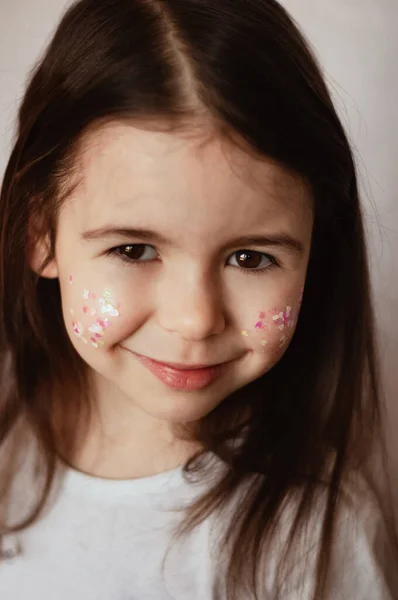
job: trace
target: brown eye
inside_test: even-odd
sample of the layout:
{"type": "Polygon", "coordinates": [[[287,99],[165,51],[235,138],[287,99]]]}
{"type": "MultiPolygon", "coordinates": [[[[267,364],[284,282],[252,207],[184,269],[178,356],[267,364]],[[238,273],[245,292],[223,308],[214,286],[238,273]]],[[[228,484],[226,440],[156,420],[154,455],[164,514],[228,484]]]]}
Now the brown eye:
{"type": "Polygon", "coordinates": [[[275,262],[272,257],[266,254],[260,252],[249,250],[241,250],[234,253],[233,257],[236,261],[236,265],[242,269],[247,270],[259,270],[267,268],[267,263],[271,264],[275,262]]]}
{"type": "Polygon", "coordinates": [[[119,252],[125,256],[125,257],[133,260],[137,260],[141,259],[144,253],[145,246],[139,245],[131,245],[120,248],[119,252]]]}
{"type": "Polygon", "coordinates": [[[153,247],[145,244],[129,244],[131,245],[120,246],[111,250],[110,254],[117,256],[123,260],[133,263],[136,262],[148,262],[153,260],[157,258],[157,253],[153,247]]]}

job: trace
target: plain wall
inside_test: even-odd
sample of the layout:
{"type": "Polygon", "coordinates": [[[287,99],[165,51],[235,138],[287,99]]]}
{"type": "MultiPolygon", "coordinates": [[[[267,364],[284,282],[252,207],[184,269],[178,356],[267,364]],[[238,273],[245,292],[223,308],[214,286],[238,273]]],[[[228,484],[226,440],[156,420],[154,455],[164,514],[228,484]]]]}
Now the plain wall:
{"type": "MultiPolygon", "coordinates": [[[[398,71],[397,67],[398,45],[398,0],[288,0],[283,0],[283,4],[301,26],[317,53],[326,73],[327,80],[356,153],[369,234],[371,264],[383,357],[384,378],[390,415],[391,450],[398,457],[398,442],[393,439],[398,428],[398,371],[397,367],[398,349],[398,172],[397,164],[398,148],[398,71]]],[[[17,107],[22,94],[26,75],[48,40],[61,13],[70,3],[63,0],[0,0],[0,175],[2,175],[8,157],[17,107]]]]}

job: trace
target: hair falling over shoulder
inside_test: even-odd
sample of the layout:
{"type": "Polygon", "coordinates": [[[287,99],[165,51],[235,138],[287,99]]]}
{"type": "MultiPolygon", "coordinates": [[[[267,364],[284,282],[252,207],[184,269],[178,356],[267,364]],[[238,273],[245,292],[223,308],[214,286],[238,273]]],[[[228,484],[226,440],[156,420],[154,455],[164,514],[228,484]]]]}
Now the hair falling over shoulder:
{"type": "MultiPolygon", "coordinates": [[[[30,248],[39,237],[48,238],[47,262],[53,257],[58,211],[74,185],[74,168],[81,141],[89,129],[106,120],[164,121],[175,127],[187,127],[198,118],[209,120],[214,128],[262,156],[271,157],[309,182],[314,204],[314,234],[301,312],[294,338],[282,359],[265,375],[229,397],[199,423],[196,433],[204,448],[218,455],[229,467],[223,479],[188,512],[183,530],[189,530],[215,510],[222,510],[249,476],[255,476],[226,534],[229,550],[227,581],[229,599],[244,597],[244,590],[255,591],[263,555],[272,540],[282,506],[294,497],[297,501],[285,555],[279,566],[280,583],[290,554],[315,507],[320,490],[324,497],[314,598],[324,598],[334,532],[344,482],[355,469],[366,469],[375,451],[382,449],[382,400],[367,254],[353,154],[312,50],[286,11],[274,0],[79,0],[67,11],[44,54],[32,72],[20,109],[17,135],[2,184],[0,210],[0,329],[2,385],[0,417],[0,455],[6,456],[2,464],[2,502],[5,507],[19,459],[28,451],[27,439],[34,439],[37,448],[36,467],[41,476],[35,503],[22,523],[3,524],[3,532],[19,531],[37,519],[46,504],[54,482],[59,458],[73,457],[91,406],[84,364],[71,345],[63,325],[58,281],[41,279],[30,267],[30,248]]],[[[206,476],[199,455],[185,466],[190,476],[206,476]]]]}

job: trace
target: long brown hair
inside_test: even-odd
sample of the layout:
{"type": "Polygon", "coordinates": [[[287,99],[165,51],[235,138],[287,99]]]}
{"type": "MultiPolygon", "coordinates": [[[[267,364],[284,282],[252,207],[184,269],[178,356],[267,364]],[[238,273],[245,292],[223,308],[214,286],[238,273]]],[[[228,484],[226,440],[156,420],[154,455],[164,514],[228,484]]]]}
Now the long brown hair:
{"type": "MultiPolygon", "coordinates": [[[[22,523],[3,526],[3,532],[20,531],[36,520],[48,500],[57,471],[58,457],[73,457],[77,441],[76,428],[88,418],[89,402],[86,367],[69,341],[62,318],[59,284],[36,275],[29,265],[29,250],[36,237],[48,236],[48,262],[53,257],[58,208],[68,195],[79,146],[89,128],[105,120],[128,119],[145,122],[162,119],[174,126],[188,126],[200,114],[252,150],[279,162],[309,182],[314,202],[314,233],[306,283],[297,330],[283,358],[265,375],[227,398],[198,424],[196,434],[205,449],[213,452],[229,466],[223,478],[189,511],[185,525],[186,531],[229,500],[249,476],[253,477],[226,537],[232,542],[227,582],[228,598],[242,598],[246,589],[254,589],[263,551],[273,534],[281,506],[300,490],[287,548],[291,547],[313,511],[320,485],[325,495],[314,598],[324,596],[340,492],[347,474],[366,464],[380,435],[381,413],[379,372],[368,266],[355,163],[350,146],[310,47],[286,11],[273,0],[80,0],[69,9],[30,78],[20,110],[17,136],[2,185],[0,211],[0,321],[1,367],[7,382],[1,393],[0,448],[15,438],[15,449],[26,451],[26,431],[32,433],[38,445],[38,463],[44,476],[35,505],[22,523]]],[[[8,476],[3,478],[2,492],[5,500],[18,464],[7,460],[8,476]]],[[[205,474],[200,455],[186,464],[186,473],[205,474]]]]}

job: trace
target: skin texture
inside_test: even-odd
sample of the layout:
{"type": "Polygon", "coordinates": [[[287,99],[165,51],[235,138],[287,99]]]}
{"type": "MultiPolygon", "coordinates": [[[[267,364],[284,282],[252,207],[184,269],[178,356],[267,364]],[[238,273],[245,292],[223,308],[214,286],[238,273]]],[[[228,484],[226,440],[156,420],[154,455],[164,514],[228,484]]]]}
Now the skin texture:
{"type": "Polygon", "coordinates": [[[193,422],[208,414],[231,393],[267,372],[282,357],[294,332],[308,263],[313,223],[310,193],[301,180],[272,162],[259,159],[215,135],[189,136],[180,132],[146,130],[126,123],[111,123],[90,134],[84,143],[79,166],[80,183],[63,206],[59,218],[55,258],[42,275],[59,278],[65,327],[77,352],[90,367],[99,412],[77,466],[94,474],[111,477],[136,476],[158,472],[179,463],[186,449],[176,445],[171,424],[193,422]],[[215,364],[235,360],[226,374],[204,390],[174,391],[154,377],[136,358],[136,353],[164,362],[191,364],[215,364]],[[276,235],[289,235],[302,245],[302,253],[269,244],[235,243],[240,237],[276,235]],[[95,237],[86,233],[107,227],[155,230],[165,240],[148,240],[138,236],[109,234],[95,237]],[[109,250],[123,246],[124,255],[138,257],[140,263],[126,263],[118,254],[108,255],[109,250]],[[149,457],[137,465],[131,457],[137,455],[149,457]],[[268,255],[273,256],[280,266],[273,265],[268,255]],[[244,250],[254,253],[241,259],[244,250]],[[125,246],[148,244],[142,248],[125,246]]]}

